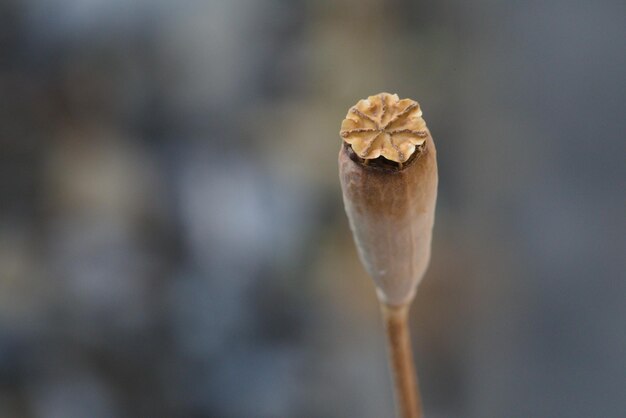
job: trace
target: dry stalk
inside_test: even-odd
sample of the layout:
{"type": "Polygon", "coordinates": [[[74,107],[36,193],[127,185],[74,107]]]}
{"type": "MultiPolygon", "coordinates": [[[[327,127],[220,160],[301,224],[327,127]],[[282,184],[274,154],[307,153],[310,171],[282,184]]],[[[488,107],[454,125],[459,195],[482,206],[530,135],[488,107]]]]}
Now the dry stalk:
{"type": "Polygon", "coordinates": [[[398,307],[391,307],[385,304],[381,304],[382,312],[388,339],[388,347],[394,383],[397,408],[400,416],[405,417],[417,418],[422,417],[422,403],[412,355],[410,335],[408,324],[408,315],[410,308],[410,304],[406,304],[398,307]]]}

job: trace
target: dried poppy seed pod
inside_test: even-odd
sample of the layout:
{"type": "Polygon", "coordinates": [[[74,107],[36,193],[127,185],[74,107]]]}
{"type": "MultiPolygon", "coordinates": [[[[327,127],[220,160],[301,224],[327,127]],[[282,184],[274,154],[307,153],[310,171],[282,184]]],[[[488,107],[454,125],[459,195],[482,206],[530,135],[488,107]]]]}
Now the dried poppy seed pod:
{"type": "Polygon", "coordinates": [[[421,109],[417,103],[409,99],[399,100],[397,95],[382,93],[360,101],[350,109],[342,124],[341,135],[344,141],[339,153],[339,169],[344,203],[361,261],[375,282],[380,300],[389,306],[398,306],[410,303],[429,263],[438,179],[435,146],[423,119],[421,109]]]}

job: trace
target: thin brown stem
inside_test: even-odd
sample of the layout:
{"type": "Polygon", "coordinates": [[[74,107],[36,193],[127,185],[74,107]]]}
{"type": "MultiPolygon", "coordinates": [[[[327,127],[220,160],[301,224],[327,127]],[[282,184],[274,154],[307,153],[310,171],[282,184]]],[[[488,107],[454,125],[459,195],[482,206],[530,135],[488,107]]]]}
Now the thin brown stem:
{"type": "Polygon", "coordinates": [[[408,324],[408,314],[410,307],[410,303],[400,306],[390,306],[381,302],[382,312],[387,334],[388,347],[395,389],[395,394],[398,416],[402,418],[423,418],[422,406],[412,353],[410,336],[408,324]]]}

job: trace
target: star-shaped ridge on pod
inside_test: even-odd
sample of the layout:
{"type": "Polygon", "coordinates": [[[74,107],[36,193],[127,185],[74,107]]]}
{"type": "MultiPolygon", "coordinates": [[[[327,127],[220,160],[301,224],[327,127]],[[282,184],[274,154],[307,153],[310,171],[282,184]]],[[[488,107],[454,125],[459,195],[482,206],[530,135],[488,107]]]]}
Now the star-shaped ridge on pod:
{"type": "Polygon", "coordinates": [[[349,110],[341,125],[340,135],[346,143],[350,144],[352,148],[359,157],[366,160],[382,156],[387,159],[401,164],[407,161],[418,147],[422,147],[429,135],[419,104],[411,99],[404,99],[400,100],[397,94],[382,93],[361,100],[349,110]]]}

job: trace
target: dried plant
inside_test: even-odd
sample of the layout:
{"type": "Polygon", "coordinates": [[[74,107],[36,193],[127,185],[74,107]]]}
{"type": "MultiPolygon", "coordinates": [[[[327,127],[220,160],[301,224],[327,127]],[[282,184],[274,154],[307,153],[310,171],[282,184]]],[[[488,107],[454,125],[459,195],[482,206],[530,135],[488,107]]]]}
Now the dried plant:
{"type": "Polygon", "coordinates": [[[382,93],[360,101],[350,109],[342,124],[340,134],[344,141],[339,152],[339,170],[345,208],[361,261],[375,283],[385,322],[399,414],[405,418],[422,417],[421,401],[414,369],[408,326],[408,313],[418,285],[426,271],[429,261],[438,182],[436,152],[432,138],[423,118],[419,104],[409,99],[400,100],[397,95],[382,93]]]}

